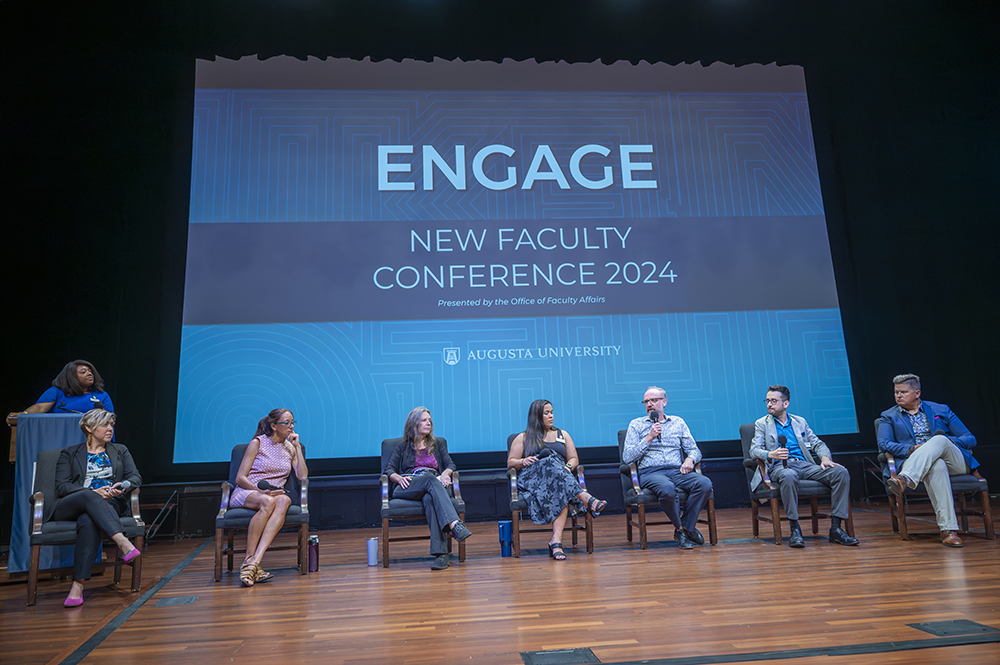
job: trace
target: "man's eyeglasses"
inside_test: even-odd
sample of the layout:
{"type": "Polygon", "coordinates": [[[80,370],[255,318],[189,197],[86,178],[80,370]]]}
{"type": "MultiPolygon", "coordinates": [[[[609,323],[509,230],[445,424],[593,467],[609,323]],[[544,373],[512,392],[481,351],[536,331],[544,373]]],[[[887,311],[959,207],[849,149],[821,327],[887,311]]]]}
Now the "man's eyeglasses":
{"type": "Polygon", "coordinates": [[[781,403],[784,400],[772,398],[768,398],[764,400],[764,401],[766,405],[773,405],[781,403]]]}
{"type": "Polygon", "coordinates": [[[666,398],[654,398],[652,399],[645,399],[640,402],[644,405],[648,405],[659,401],[666,398]]]}

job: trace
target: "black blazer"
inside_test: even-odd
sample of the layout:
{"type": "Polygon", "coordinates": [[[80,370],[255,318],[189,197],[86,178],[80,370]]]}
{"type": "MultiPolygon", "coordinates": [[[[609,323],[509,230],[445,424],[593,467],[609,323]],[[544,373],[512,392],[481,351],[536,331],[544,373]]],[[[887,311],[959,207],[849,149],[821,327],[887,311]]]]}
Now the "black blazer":
{"type": "MultiPolygon", "coordinates": [[[[383,472],[387,476],[393,473],[406,474],[414,469],[416,461],[416,453],[411,445],[402,438],[392,453],[383,472]]],[[[448,469],[455,471],[457,467],[448,453],[446,438],[436,438],[433,454],[438,463],[438,475],[448,469]]]]}
{"type": "MultiPolygon", "coordinates": [[[[56,501],[46,502],[44,519],[49,520],[59,499],[80,491],[91,491],[82,484],[86,481],[87,455],[86,442],[62,449],[55,470],[56,501]]],[[[114,483],[119,483],[128,479],[134,489],[141,485],[142,479],[126,446],[112,442],[105,447],[112,466],[114,483]]],[[[119,514],[123,514],[127,504],[128,494],[115,498],[119,514]]]]}

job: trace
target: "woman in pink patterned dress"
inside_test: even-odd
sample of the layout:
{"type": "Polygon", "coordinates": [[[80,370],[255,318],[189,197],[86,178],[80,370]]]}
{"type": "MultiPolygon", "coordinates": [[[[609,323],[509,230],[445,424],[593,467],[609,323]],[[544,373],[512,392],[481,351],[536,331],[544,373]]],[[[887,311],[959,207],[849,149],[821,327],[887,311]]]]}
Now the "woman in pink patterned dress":
{"type": "Polygon", "coordinates": [[[230,508],[242,507],[258,511],[248,526],[247,558],[241,567],[240,578],[244,586],[252,586],[256,581],[268,581],[272,576],[261,568],[260,563],[264,554],[283,525],[291,500],[283,489],[258,490],[258,483],[263,480],[279,488],[283,487],[293,469],[299,480],[307,478],[308,472],[298,434],[294,432],[295,421],[292,412],[286,409],[275,409],[259,422],[255,436],[247,448],[236,477],[236,484],[229,502],[230,508]]]}

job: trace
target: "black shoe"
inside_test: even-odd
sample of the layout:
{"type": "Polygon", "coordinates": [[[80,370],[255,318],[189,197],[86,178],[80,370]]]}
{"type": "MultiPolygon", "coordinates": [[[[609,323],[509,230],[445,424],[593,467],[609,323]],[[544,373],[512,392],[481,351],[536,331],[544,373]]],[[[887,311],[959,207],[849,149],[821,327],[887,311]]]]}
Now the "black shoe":
{"type": "Polygon", "coordinates": [[[855,546],[859,544],[859,540],[850,535],[840,527],[836,527],[831,529],[829,533],[829,541],[843,545],[850,546],[855,546]]]}
{"type": "Polygon", "coordinates": [[[449,566],[449,554],[442,554],[436,556],[430,567],[432,571],[433,570],[446,570],[449,566]]]}
{"type": "Polygon", "coordinates": [[[451,527],[451,532],[457,541],[461,542],[463,541],[472,535],[471,531],[467,528],[461,520],[460,520],[451,527]]]}
{"type": "Polygon", "coordinates": [[[679,549],[692,549],[694,546],[686,530],[684,528],[675,530],[674,538],[679,549]]]}
{"type": "Polygon", "coordinates": [[[803,536],[800,528],[793,528],[790,535],[789,540],[789,547],[796,548],[805,548],[803,536]]]}
{"type": "Polygon", "coordinates": [[[700,545],[704,545],[705,541],[704,537],[696,528],[687,532],[691,541],[695,544],[700,545]]]}

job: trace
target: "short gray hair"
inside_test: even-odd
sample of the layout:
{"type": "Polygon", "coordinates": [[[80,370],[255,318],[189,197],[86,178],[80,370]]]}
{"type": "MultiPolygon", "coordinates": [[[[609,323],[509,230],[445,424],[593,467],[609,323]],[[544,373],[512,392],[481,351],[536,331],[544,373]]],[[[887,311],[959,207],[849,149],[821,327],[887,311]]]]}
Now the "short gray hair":
{"type": "Polygon", "coordinates": [[[113,426],[116,417],[114,413],[103,409],[93,409],[84,414],[80,421],[80,428],[86,434],[88,434],[98,427],[106,425],[110,422],[113,426]]]}
{"type": "Polygon", "coordinates": [[[667,394],[666,394],[665,390],[657,386],[650,386],[643,392],[649,392],[650,390],[654,390],[658,391],[663,399],[667,398],[667,394]]]}
{"type": "Polygon", "coordinates": [[[896,385],[906,383],[913,391],[921,390],[920,377],[914,374],[903,374],[893,377],[893,384],[896,385]]]}

